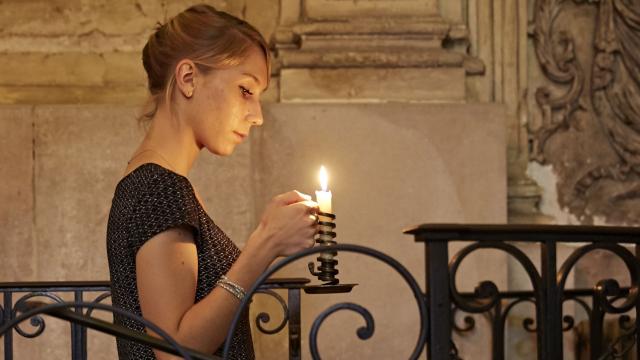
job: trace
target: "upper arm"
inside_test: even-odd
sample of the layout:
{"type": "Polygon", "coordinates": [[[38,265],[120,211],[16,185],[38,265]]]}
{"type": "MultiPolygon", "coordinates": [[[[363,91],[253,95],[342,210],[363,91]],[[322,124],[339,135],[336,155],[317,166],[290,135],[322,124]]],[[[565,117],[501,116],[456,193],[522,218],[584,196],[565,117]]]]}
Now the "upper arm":
{"type": "Polygon", "coordinates": [[[197,252],[192,231],[186,228],[178,227],[164,231],[152,237],[138,251],[136,257],[136,271],[139,300],[143,316],[173,336],[177,335],[181,319],[188,310],[194,305],[195,300],[198,272],[198,265],[197,252]]]}

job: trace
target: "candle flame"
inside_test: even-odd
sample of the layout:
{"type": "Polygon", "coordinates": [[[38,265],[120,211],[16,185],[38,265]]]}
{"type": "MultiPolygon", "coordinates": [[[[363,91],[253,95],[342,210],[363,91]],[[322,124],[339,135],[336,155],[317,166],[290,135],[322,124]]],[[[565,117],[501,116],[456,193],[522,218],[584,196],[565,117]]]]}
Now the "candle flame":
{"type": "Polygon", "coordinates": [[[319,175],[322,191],[327,191],[328,185],[328,175],[326,170],[324,166],[321,166],[320,171],[320,175],[319,175]]]}

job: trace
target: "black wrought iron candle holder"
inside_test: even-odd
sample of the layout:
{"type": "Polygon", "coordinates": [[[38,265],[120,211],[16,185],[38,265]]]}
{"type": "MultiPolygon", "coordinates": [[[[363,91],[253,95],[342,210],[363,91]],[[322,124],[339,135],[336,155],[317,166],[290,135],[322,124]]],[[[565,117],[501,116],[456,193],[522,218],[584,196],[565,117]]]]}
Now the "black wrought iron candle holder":
{"type": "Polygon", "coordinates": [[[318,223],[319,229],[315,240],[319,247],[327,247],[327,251],[323,251],[317,258],[319,265],[317,271],[313,262],[309,262],[308,266],[310,273],[324,283],[320,285],[310,285],[303,288],[306,293],[313,294],[340,293],[350,292],[356,284],[340,284],[339,279],[336,277],[339,272],[337,268],[338,260],[336,260],[337,252],[330,248],[338,244],[335,240],[337,235],[335,231],[336,226],[335,221],[336,217],[333,213],[318,212],[319,219],[318,223]]]}

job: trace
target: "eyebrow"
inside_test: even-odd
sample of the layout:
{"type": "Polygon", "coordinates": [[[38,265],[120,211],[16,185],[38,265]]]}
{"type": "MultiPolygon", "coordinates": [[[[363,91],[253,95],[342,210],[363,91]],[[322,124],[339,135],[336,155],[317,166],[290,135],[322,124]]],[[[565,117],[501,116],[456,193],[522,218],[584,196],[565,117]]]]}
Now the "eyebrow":
{"type": "MultiPolygon", "coordinates": [[[[252,78],[256,83],[256,84],[260,85],[261,83],[257,76],[254,75],[254,74],[247,72],[242,73],[242,75],[248,76],[252,78]]],[[[267,90],[267,87],[266,87],[262,90],[263,92],[267,90]]]]}

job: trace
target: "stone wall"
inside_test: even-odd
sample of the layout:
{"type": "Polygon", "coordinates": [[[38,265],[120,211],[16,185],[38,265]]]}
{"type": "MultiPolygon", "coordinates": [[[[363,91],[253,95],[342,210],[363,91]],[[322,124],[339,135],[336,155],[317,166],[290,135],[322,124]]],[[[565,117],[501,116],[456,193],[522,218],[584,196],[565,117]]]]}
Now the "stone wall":
{"type": "MultiPolygon", "coordinates": [[[[146,99],[146,79],[140,59],[142,47],[158,22],[162,22],[190,5],[203,2],[191,0],[169,1],[141,0],[53,0],[39,0],[33,1],[9,0],[0,2],[0,65],[2,72],[0,78],[0,104],[41,104],[114,103],[128,105],[138,105],[146,99]]],[[[277,0],[252,1],[248,0],[215,0],[206,2],[217,8],[245,18],[253,24],[268,38],[275,29],[279,5],[277,0]]]]}
{"type": "MultiPolygon", "coordinates": [[[[331,170],[335,212],[339,215],[339,241],[369,246],[386,252],[406,265],[421,283],[424,265],[421,246],[402,234],[401,229],[426,220],[446,222],[499,222],[505,218],[505,180],[500,174],[504,173],[502,116],[499,109],[485,106],[473,106],[465,109],[458,106],[407,105],[265,105],[266,123],[249,145],[242,147],[230,158],[219,159],[203,155],[190,177],[200,192],[212,217],[240,246],[254,226],[256,215],[274,194],[294,188],[310,193],[316,188],[316,171],[321,162],[331,170]],[[492,158],[494,168],[482,182],[467,182],[485,173],[486,169],[480,159],[492,158]],[[486,113],[484,122],[476,122],[471,113],[486,113]],[[465,147],[449,141],[453,137],[464,137],[465,147]],[[403,118],[394,117],[401,110],[403,118]]],[[[109,277],[104,252],[104,233],[113,189],[122,174],[122,161],[132,150],[140,135],[134,124],[135,107],[115,108],[108,106],[6,106],[0,113],[0,125],[10,132],[17,132],[28,123],[23,134],[33,140],[10,144],[15,154],[35,154],[24,169],[13,165],[15,160],[3,162],[2,173],[31,190],[22,190],[36,200],[19,202],[12,198],[19,186],[3,190],[2,199],[28,205],[4,213],[13,224],[3,225],[3,253],[10,261],[2,264],[3,280],[102,280],[109,277]]],[[[367,307],[380,325],[373,340],[361,345],[354,339],[353,329],[332,321],[324,327],[320,338],[321,344],[333,343],[337,345],[321,347],[325,355],[334,358],[342,354],[362,355],[375,353],[402,354],[415,343],[417,309],[406,306],[413,298],[391,270],[363,258],[344,254],[341,258],[340,268],[342,281],[361,283],[350,296],[303,296],[303,329],[307,330],[318,312],[339,300],[353,301],[367,307]],[[393,337],[400,327],[406,330],[407,337],[393,337]],[[397,294],[392,299],[384,295],[390,292],[397,294]]],[[[19,340],[16,355],[36,358],[69,356],[64,341],[66,330],[52,321],[41,341],[56,341],[43,346],[19,340]]],[[[490,262],[499,284],[506,285],[504,265],[495,254],[482,254],[471,260],[461,274],[461,286],[469,291],[480,280],[473,269],[475,264],[490,262]]],[[[262,358],[282,358],[285,338],[256,334],[256,343],[262,358]]],[[[102,338],[103,342],[93,343],[93,352],[112,359],[110,342],[102,338]]],[[[306,262],[301,262],[279,276],[307,276],[306,262]]],[[[349,324],[356,319],[336,316],[349,324]]],[[[303,334],[303,348],[307,348],[307,333],[303,334]]],[[[254,309],[270,304],[258,301],[254,309]]]]}
{"type": "MultiPolygon", "coordinates": [[[[521,209],[540,198],[536,186],[527,181],[524,170],[511,171],[528,160],[521,119],[523,94],[527,91],[522,44],[523,31],[508,33],[502,30],[526,27],[512,16],[527,16],[523,1],[375,0],[215,0],[206,2],[254,23],[274,45],[274,85],[265,99],[265,126],[231,157],[222,159],[203,153],[190,177],[211,215],[240,247],[251,231],[266,201],[274,194],[294,188],[310,193],[316,188],[316,173],[321,162],[330,169],[340,241],[371,246],[390,254],[408,266],[420,283],[424,283],[422,249],[401,233],[402,228],[422,222],[507,222],[507,209],[521,209]],[[507,199],[507,147],[509,164],[509,186],[524,189],[507,199]],[[514,63],[510,52],[521,54],[514,63]]],[[[104,0],[37,1],[0,0],[0,129],[5,136],[0,137],[0,237],[5,260],[0,265],[0,281],[59,280],[102,280],[108,278],[104,247],[105,226],[113,191],[126,162],[143,133],[135,124],[136,113],[147,96],[139,52],[156,23],[199,1],[104,0]]],[[[376,334],[371,341],[360,343],[353,334],[361,319],[348,316],[331,318],[320,334],[320,348],[328,358],[402,358],[417,336],[416,311],[403,305],[412,300],[389,270],[361,258],[345,255],[340,264],[343,281],[360,283],[351,297],[303,297],[303,328],[308,330],[315,315],[337,301],[346,300],[367,305],[376,319],[376,334]]],[[[463,291],[489,277],[504,289],[513,284],[504,255],[483,252],[467,262],[460,280],[463,291]]],[[[16,339],[16,358],[68,358],[67,329],[52,322],[44,336],[36,340],[16,339]]],[[[475,359],[490,358],[487,349],[487,329],[481,327],[471,335],[455,340],[465,353],[477,352],[475,359]]],[[[282,358],[286,333],[272,337],[256,334],[256,347],[260,358],[282,358]]],[[[92,358],[114,358],[112,339],[90,334],[92,358]]],[[[281,275],[307,276],[302,262],[281,275]]],[[[270,307],[269,303],[258,299],[256,305],[270,307]]],[[[308,349],[304,332],[303,349],[308,349]]]]}

